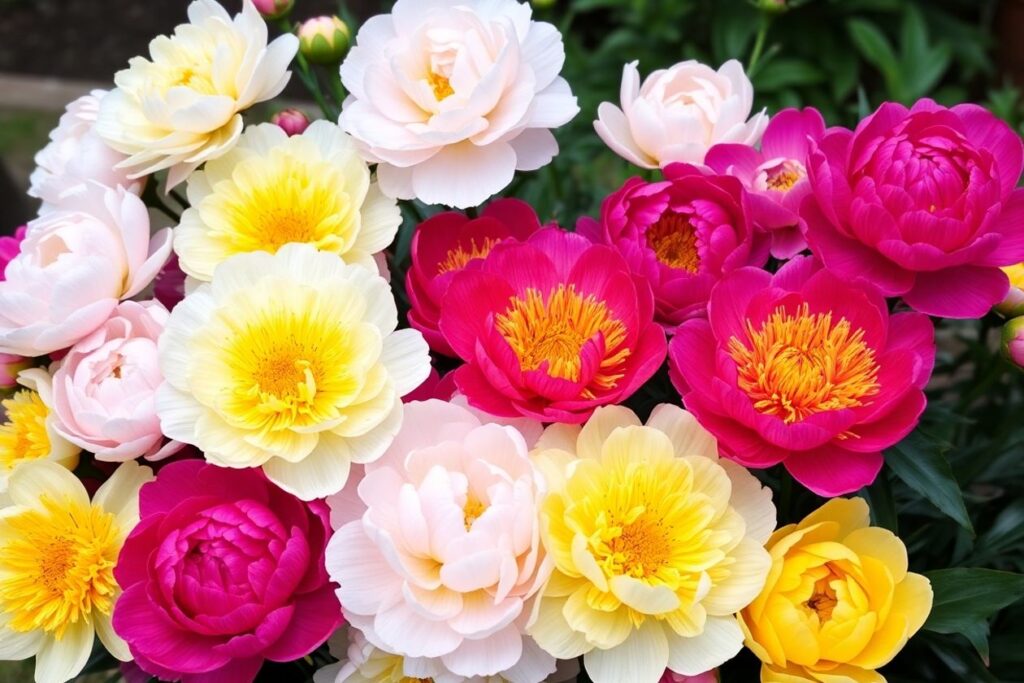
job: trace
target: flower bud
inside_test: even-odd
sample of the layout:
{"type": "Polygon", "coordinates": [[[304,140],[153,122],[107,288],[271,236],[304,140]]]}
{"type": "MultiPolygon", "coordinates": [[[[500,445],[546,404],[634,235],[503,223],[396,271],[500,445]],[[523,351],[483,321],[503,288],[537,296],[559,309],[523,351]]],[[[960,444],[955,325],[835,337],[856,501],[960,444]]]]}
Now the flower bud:
{"type": "Polygon", "coordinates": [[[1010,288],[1004,300],[995,307],[999,313],[1008,318],[1012,318],[1024,315],[1024,263],[1002,268],[1010,280],[1010,288]]]}
{"type": "Polygon", "coordinates": [[[294,0],[253,0],[254,5],[260,13],[265,19],[272,20],[280,19],[290,13],[294,5],[294,0]]]}
{"type": "Polygon", "coordinates": [[[288,108],[278,112],[272,117],[271,122],[283,129],[289,136],[298,135],[304,132],[310,123],[309,119],[302,111],[292,108],[288,108]]]}
{"type": "Polygon", "coordinates": [[[300,53],[311,63],[328,65],[339,63],[348,51],[350,43],[350,31],[348,27],[342,20],[335,16],[321,16],[303,22],[298,29],[298,35],[300,42],[300,53]]]}
{"type": "Polygon", "coordinates": [[[719,678],[716,669],[712,670],[693,676],[689,676],[676,673],[667,669],[658,683],[718,683],[719,678]]]}
{"type": "Polygon", "coordinates": [[[552,7],[556,4],[557,0],[531,0],[530,4],[535,8],[540,9],[546,9],[552,7]]]}
{"type": "Polygon", "coordinates": [[[756,6],[762,11],[770,13],[785,13],[789,8],[786,0],[756,0],[756,6]]]}
{"type": "Polygon", "coordinates": [[[0,390],[9,389],[16,386],[18,373],[31,366],[31,360],[19,356],[10,354],[0,353],[0,390]]]}
{"type": "Polygon", "coordinates": [[[1011,319],[1003,327],[1001,348],[1004,355],[1008,360],[1020,368],[1024,369],[1024,316],[1011,319]]]}

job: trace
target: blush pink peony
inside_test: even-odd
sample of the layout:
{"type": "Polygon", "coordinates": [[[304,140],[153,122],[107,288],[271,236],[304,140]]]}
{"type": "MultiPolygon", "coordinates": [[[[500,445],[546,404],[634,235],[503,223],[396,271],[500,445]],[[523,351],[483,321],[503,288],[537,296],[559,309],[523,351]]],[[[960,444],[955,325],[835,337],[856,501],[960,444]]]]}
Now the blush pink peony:
{"type": "Polygon", "coordinates": [[[4,281],[0,283],[0,352],[35,357],[66,348],[90,334],[106,321],[120,300],[134,296],[151,282],[167,259],[171,249],[171,230],[163,229],[151,237],[148,211],[140,199],[123,188],[112,190],[91,182],[87,187],[64,199],[61,211],[54,211],[31,222],[19,255],[8,264],[4,281]]]}
{"type": "Polygon", "coordinates": [[[551,130],[568,122],[580,111],[566,81],[559,76],[565,57],[561,34],[549,23],[531,21],[531,5],[511,0],[467,3],[462,0],[397,0],[391,13],[371,18],[358,31],[356,43],[341,66],[341,77],[350,97],[345,101],[339,124],[359,142],[364,157],[376,166],[381,189],[390,196],[462,208],[476,206],[509,185],[515,172],[535,170],[550,162],[559,149],[551,130]]]}
{"type": "Polygon", "coordinates": [[[363,632],[370,643],[385,652],[407,657],[435,659],[446,671],[461,677],[500,675],[520,683],[538,683],[555,670],[555,660],[541,651],[523,632],[532,599],[551,573],[540,543],[537,505],[544,492],[542,479],[529,460],[526,440],[512,427],[482,423],[472,412],[449,403],[432,400],[406,404],[402,428],[383,458],[368,465],[362,482],[330,498],[332,524],[337,530],[328,547],[326,561],[348,621],[363,632]]]}
{"type": "Polygon", "coordinates": [[[168,456],[181,446],[175,442],[165,443],[155,408],[156,391],[163,379],[158,365],[157,340],[170,314],[156,301],[127,301],[120,304],[101,327],[74,345],[62,360],[53,380],[54,409],[58,420],[57,431],[69,441],[94,454],[98,460],[121,461],[142,457],[156,460],[168,456]]]}
{"type": "Polygon", "coordinates": [[[227,470],[196,460],[184,460],[162,467],[154,481],[143,486],[140,495],[140,522],[125,542],[113,574],[124,591],[116,603],[113,616],[114,629],[126,642],[139,667],[160,679],[194,683],[253,682],[264,660],[288,662],[305,656],[325,642],[343,620],[323,565],[323,554],[329,532],[328,508],[323,501],[304,502],[271,484],[259,469],[227,470]]]}
{"type": "Polygon", "coordinates": [[[827,133],[811,156],[808,171],[814,198],[801,204],[809,244],[828,269],[847,280],[863,278],[888,296],[901,296],[910,307],[930,315],[955,318],[978,318],[1004,298],[1010,285],[1000,267],[1024,261],[1024,189],[1016,188],[1024,163],[1024,145],[1012,128],[981,107],[968,103],[948,109],[925,98],[910,108],[887,102],[852,131],[841,129],[827,133]]]}

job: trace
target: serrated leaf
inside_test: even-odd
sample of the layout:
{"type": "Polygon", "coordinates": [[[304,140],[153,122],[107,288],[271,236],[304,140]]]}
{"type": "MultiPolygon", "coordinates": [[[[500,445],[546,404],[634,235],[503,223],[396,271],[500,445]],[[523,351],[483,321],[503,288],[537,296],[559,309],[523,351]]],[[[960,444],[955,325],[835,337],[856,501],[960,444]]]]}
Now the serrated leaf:
{"type": "Polygon", "coordinates": [[[949,464],[942,452],[942,447],[924,435],[920,431],[916,431],[887,451],[885,457],[886,462],[895,474],[906,484],[973,535],[974,530],[965,506],[960,485],[957,481],[949,464]]]}

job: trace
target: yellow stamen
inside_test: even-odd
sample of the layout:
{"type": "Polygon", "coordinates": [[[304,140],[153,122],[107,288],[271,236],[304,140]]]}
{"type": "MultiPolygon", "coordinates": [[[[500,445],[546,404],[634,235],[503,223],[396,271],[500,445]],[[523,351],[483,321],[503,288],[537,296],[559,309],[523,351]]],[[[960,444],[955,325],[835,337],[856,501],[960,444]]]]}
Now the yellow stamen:
{"type": "Polygon", "coordinates": [[[781,417],[787,424],[799,421],[817,413],[867,405],[878,392],[878,367],[873,350],[865,343],[863,329],[852,329],[850,322],[843,317],[833,324],[832,312],[811,314],[807,304],[803,304],[793,316],[780,307],[757,329],[747,322],[747,340],[730,339],[729,352],[739,371],[738,386],[752,399],[754,407],[762,413],[781,417]]]}
{"type": "Polygon", "coordinates": [[[464,506],[464,522],[465,528],[468,532],[474,523],[486,510],[487,506],[470,493],[464,506]]]}
{"type": "Polygon", "coordinates": [[[20,390],[13,397],[2,402],[3,407],[7,415],[7,422],[0,425],[0,466],[9,469],[22,462],[46,457],[50,453],[51,447],[49,436],[46,429],[46,420],[49,410],[43,403],[38,393],[28,390],[20,390]]]}
{"type": "Polygon", "coordinates": [[[580,353],[586,343],[600,335],[603,340],[604,356],[592,384],[605,389],[614,387],[625,374],[623,366],[631,351],[625,344],[626,328],[612,313],[605,304],[592,295],[584,296],[577,293],[572,285],[561,284],[545,298],[537,289],[527,289],[524,297],[514,297],[505,312],[497,316],[496,325],[499,332],[509,344],[518,358],[523,371],[536,370],[546,363],[548,376],[578,382],[581,372],[580,353]]]}
{"type": "Polygon", "coordinates": [[[765,180],[766,187],[771,190],[783,192],[787,192],[801,180],[806,177],[806,171],[802,164],[794,160],[789,159],[784,161],[767,172],[765,180]]]}
{"type": "Polygon", "coordinates": [[[697,232],[684,214],[666,211],[656,223],[647,229],[645,236],[648,245],[655,253],[660,262],[670,267],[695,273],[700,267],[700,258],[697,246],[697,232]]]}
{"type": "Polygon", "coordinates": [[[439,263],[437,269],[438,275],[464,268],[471,260],[485,258],[495,246],[501,241],[497,238],[484,238],[479,245],[475,239],[471,239],[468,250],[460,243],[448,251],[444,260],[439,263]]]}
{"type": "Polygon", "coordinates": [[[452,87],[448,78],[440,74],[434,72],[430,72],[427,77],[428,82],[433,90],[434,95],[438,102],[442,101],[455,93],[452,87]]]}

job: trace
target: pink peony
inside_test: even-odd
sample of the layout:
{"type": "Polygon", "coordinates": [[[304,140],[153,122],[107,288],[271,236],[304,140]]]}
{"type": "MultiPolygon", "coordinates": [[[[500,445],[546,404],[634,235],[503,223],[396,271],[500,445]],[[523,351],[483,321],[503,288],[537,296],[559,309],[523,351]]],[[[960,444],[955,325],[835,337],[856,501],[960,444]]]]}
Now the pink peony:
{"type": "Polygon", "coordinates": [[[181,447],[176,441],[165,444],[155,409],[155,394],[163,378],[157,361],[157,340],[168,318],[168,311],[157,301],[138,302],[128,301],[120,304],[109,319],[98,329],[72,347],[62,361],[53,381],[54,408],[58,421],[57,431],[69,441],[95,454],[98,460],[121,461],[141,457],[157,460],[169,455],[181,447]]]}
{"type": "Polygon", "coordinates": [[[562,37],[551,23],[531,21],[531,6],[514,0],[491,0],[487,2],[425,2],[421,0],[397,0],[390,14],[370,18],[358,31],[356,42],[339,70],[348,96],[338,123],[359,142],[364,159],[376,165],[381,188],[388,196],[464,208],[478,205],[510,184],[516,171],[533,171],[549,163],[559,149],[551,130],[568,122],[580,111],[566,81],[559,76],[565,57],[562,37]]]}
{"type": "Polygon", "coordinates": [[[431,217],[418,226],[411,242],[411,264],[406,277],[406,288],[410,301],[409,322],[411,326],[421,331],[434,351],[448,355],[455,353],[438,329],[441,305],[453,276],[462,269],[477,266],[496,244],[508,240],[522,241],[541,228],[536,212],[526,203],[516,199],[500,199],[489,204],[477,219],[471,219],[461,212],[444,212],[431,217]]]}
{"type": "Polygon", "coordinates": [[[808,107],[802,110],[786,109],[773,116],[764,133],[760,151],[744,144],[719,144],[708,152],[705,163],[717,172],[736,176],[751,193],[750,201],[756,224],[771,231],[773,257],[787,260],[806,248],[799,211],[802,201],[811,191],[806,169],[811,148],[825,133],[825,121],[816,109],[808,107]]]}
{"type": "Polygon", "coordinates": [[[634,273],[652,284],[656,304],[656,320],[670,330],[688,318],[704,316],[712,287],[725,273],[749,265],[762,266],[767,260],[767,243],[756,242],[747,193],[736,178],[709,174],[691,165],[673,164],[664,169],[664,180],[650,183],[635,177],[603,202],[600,222],[587,218],[580,220],[577,230],[598,243],[612,245],[625,259],[634,273]]]}
{"type": "Polygon", "coordinates": [[[406,404],[403,426],[383,458],[366,466],[365,479],[330,498],[332,524],[337,530],[328,547],[326,563],[348,621],[363,632],[369,643],[387,653],[430,660],[459,677],[502,675],[507,680],[538,683],[555,670],[555,661],[523,633],[533,598],[551,573],[540,542],[536,508],[544,492],[542,477],[531,464],[524,436],[511,427],[482,423],[471,411],[438,400],[406,404]]]}
{"type": "Polygon", "coordinates": [[[7,265],[5,281],[0,282],[0,352],[35,357],[66,348],[90,334],[106,321],[120,300],[134,296],[151,282],[167,259],[171,249],[171,230],[165,229],[151,237],[148,212],[141,199],[121,188],[113,190],[91,182],[86,188],[63,200],[61,210],[49,213],[31,222],[19,254],[7,265]]]}
{"type": "Polygon", "coordinates": [[[586,238],[551,227],[535,232],[526,242],[499,244],[477,267],[461,271],[453,279],[442,306],[440,328],[448,342],[466,364],[455,370],[455,383],[471,405],[490,414],[505,417],[523,416],[546,422],[584,422],[597,406],[623,402],[657,371],[665,357],[665,334],[653,320],[654,306],[648,283],[630,273],[626,262],[611,248],[590,243],[586,238]]]}
{"type": "Polygon", "coordinates": [[[895,103],[885,103],[852,132],[844,129],[828,132],[809,161],[808,172],[815,199],[802,203],[809,244],[827,267],[845,280],[864,278],[888,296],[902,296],[908,305],[926,314],[956,318],[978,318],[1006,296],[1009,281],[999,267],[1024,261],[1024,190],[1015,188],[1024,166],[1024,145],[1010,127],[979,106],[967,104],[947,109],[930,100],[920,100],[910,109],[895,103]]]}
{"type": "Polygon", "coordinates": [[[882,451],[903,439],[915,426],[925,406],[924,390],[934,365],[934,329],[928,317],[916,312],[890,315],[881,294],[842,280],[811,257],[796,257],[774,275],[751,267],[729,275],[712,291],[708,320],[689,320],[680,327],[670,346],[670,372],[687,408],[717,438],[724,455],[747,467],[764,468],[782,462],[790,473],[806,487],[822,496],[838,496],[871,483],[882,466],[882,451]]]}
{"type": "Polygon", "coordinates": [[[186,459],[163,467],[154,481],[143,486],[140,496],[140,522],[127,539],[118,560],[114,575],[124,592],[116,603],[113,616],[114,630],[126,641],[138,666],[159,678],[194,683],[222,681],[253,682],[264,660],[287,662],[304,656],[323,644],[343,620],[323,565],[323,554],[329,532],[328,508],[322,501],[304,502],[274,486],[258,469],[230,470],[186,459]]]}
{"type": "Polygon", "coordinates": [[[26,236],[27,226],[21,226],[16,229],[14,236],[4,236],[0,237],[0,282],[6,279],[5,274],[7,266],[19,253],[22,242],[26,236]]]}
{"type": "Polygon", "coordinates": [[[17,377],[20,372],[31,365],[30,360],[20,356],[9,354],[0,353],[0,390],[5,389],[11,389],[17,385],[17,377]]]}

